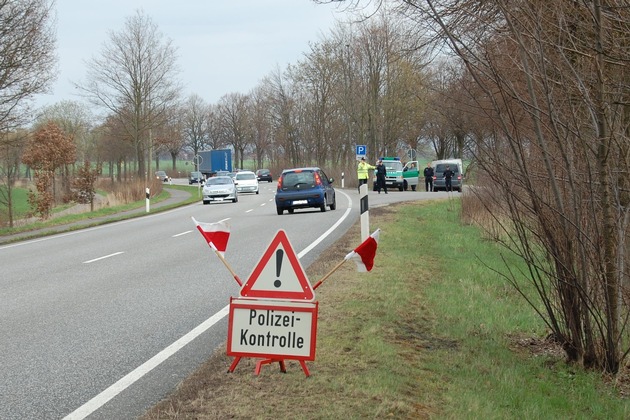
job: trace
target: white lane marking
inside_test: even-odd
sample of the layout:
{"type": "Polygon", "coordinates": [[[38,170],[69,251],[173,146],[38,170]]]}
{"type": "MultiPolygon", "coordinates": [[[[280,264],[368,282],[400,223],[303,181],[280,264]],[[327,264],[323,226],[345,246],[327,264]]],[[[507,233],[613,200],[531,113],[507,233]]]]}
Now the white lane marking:
{"type": "Polygon", "coordinates": [[[253,211],[253,209],[248,209],[250,210],[246,210],[245,213],[248,213],[253,211]]]}
{"type": "Polygon", "coordinates": [[[193,340],[198,336],[224,318],[229,312],[229,304],[198,326],[144,363],[80,407],[65,417],[64,420],[83,419],[101,407],[113,398],[178,351],[193,340]]]}
{"type": "MultiPolygon", "coordinates": [[[[100,408],[112,399],[182,348],[214,325],[229,314],[229,304],[208,319],[175,342],[157,354],[137,368],[106,389],[70,414],[63,419],[65,420],[81,420],[100,408]]],[[[321,235],[310,245],[298,254],[298,258],[301,258],[313,249],[315,245],[324,240],[348,216],[352,207],[352,201],[348,195],[341,192],[348,200],[349,205],[343,216],[329,229],[321,235]]],[[[227,218],[220,221],[220,222],[229,220],[231,218],[227,218]]]]}
{"type": "Polygon", "coordinates": [[[322,241],[330,234],[346,219],[350,212],[352,208],[352,202],[349,196],[343,192],[341,192],[348,200],[349,204],[343,216],[325,232],[308,246],[303,250],[297,254],[298,258],[301,258],[309,252],[322,241]]]}
{"type": "Polygon", "coordinates": [[[259,205],[261,206],[261,207],[266,205],[266,203],[263,203],[259,205]]]}
{"type": "Polygon", "coordinates": [[[172,236],[173,238],[185,235],[190,233],[194,231],[190,230],[189,231],[181,232],[183,233],[176,234],[172,236]]]}
{"type": "Polygon", "coordinates": [[[117,252],[112,254],[111,254],[93,259],[92,260],[88,260],[83,262],[84,264],[88,264],[94,262],[108,258],[125,253],[123,252],[117,252]]]}

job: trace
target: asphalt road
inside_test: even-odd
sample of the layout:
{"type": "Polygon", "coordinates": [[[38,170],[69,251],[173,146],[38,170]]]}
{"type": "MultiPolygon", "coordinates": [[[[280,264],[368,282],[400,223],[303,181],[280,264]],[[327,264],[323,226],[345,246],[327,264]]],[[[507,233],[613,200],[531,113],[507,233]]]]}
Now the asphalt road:
{"type": "MultiPolygon", "coordinates": [[[[279,229],[284,229],[303,267],[308,267],[322,251],[347,231],[359,217],[358,193],[354,190],[338,190],[337,210],[323,213],[318,210],[298,210],[292,215],[277,216],[273,199],[275,184],[261,184],[260,195],[240,195],[238,203],[197,204],[112,224],[1,246],[0,311],[0,420],[69,418],[120,419],[135,418],[173,390],[177,384],[201,364],[227,337],[227,307],[231,296],[238,296],[240,287],[196,230],[191,217],[204,222],[226,220],[232,229],[225,258],[239,277],[245,281],[279,229]]],[[[370,207],[397,201],[444,197],[446,193],[392,192],[387,195],[369,192],[370,207]]]]}

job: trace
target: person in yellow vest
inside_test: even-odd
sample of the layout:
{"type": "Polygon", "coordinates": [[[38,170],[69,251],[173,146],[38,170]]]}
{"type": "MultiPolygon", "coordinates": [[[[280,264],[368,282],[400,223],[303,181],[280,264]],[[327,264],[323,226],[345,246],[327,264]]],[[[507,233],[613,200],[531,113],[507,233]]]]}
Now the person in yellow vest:
{"type": "Polygon", "coordinates": [[[368,182],[369,175],[368,171],[371,169],[376,169],[376,167],[371,165],[366,162],[365,157],[362,157],[358,165],[357,171],[358,183],[358,188],[360,193],[360,188],[362,184],[367,184],[368,182]]]}

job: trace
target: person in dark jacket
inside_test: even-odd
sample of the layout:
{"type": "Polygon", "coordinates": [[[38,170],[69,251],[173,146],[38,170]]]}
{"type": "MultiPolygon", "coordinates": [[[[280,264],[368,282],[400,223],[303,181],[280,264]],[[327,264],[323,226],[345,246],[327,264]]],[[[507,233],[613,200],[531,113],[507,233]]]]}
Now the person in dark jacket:
{"type": "Polygon", "coordinates": [[[443,176],[445,180],[445,187],[446,191],[451,191],[452,193],[452,177],[454,176],[454,172],[451,170],[449,165],[447,165],[445,170],[443,174],[443,176]]]}
{"type": "Polygon", "coordinates": [[[425,179],[425,188],[427,192],[432,192],[433,190],[433,182],[434,170],[431,166],[431,163],[429,162],[423,172],[425,179]]]}
{"type": "Polygon", "coordinates": [[[381,188],[383,189],[385,194],[388,194],[386,184],[386,168],[381,159],[377,162],[376,169],[376,173],[377,181],[376,179],[378,193],[380,194],[381,188]]]}

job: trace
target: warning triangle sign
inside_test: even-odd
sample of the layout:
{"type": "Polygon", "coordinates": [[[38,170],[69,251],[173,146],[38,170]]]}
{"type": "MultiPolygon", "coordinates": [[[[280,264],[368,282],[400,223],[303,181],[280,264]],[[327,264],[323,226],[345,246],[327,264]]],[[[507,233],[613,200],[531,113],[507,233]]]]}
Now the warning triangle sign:
{"type": "Polygon", "coordinates": [[[314,292],[284,230],[279,230],[267,249],[255,267],[250,276],[239,292],[242,297],[268,298],[302,300],[310,301],[314,299],[314,292]]]}

